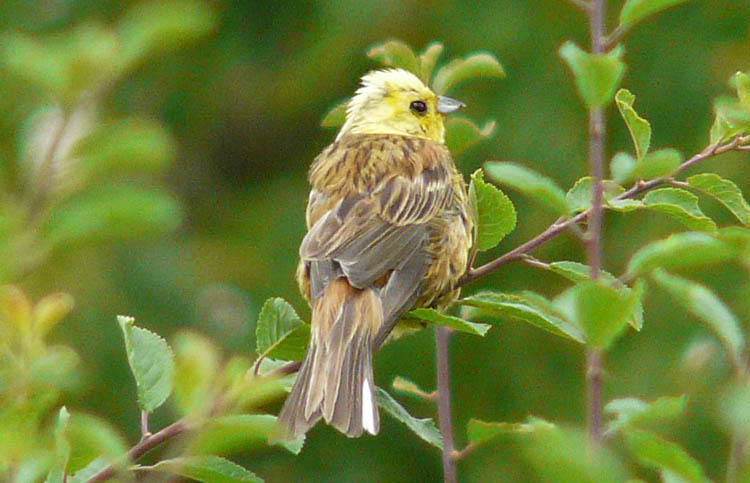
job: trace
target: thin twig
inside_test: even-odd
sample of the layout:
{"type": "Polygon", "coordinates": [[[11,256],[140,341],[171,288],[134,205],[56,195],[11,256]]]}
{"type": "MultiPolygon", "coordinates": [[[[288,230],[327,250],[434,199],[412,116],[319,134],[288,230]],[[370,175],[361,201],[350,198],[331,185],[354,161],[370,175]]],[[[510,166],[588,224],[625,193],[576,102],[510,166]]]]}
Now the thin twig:
{"type": "Polygon", "coordinates": [[[459,451],[454,450],[451,456],[456,461],[458,461],[464,458],[476,448],[476,444],[474,443],[470,443],[463,449],[459,451]]]}
{"type": "Polygon", "coordinates": [[[444,483],[456,483],[456,461],[453,456],[454,446],[452,426],[449,357],[449,343],[452,329],[440,326],[435,326],[436,353],[437,379],[437,399],[439,426],[443,441],[442,464],[443,462],[444,483]]]}
{"type": "Polygon", "coordinates": [[[121,465],[125,464],[129,461],[135,461],[142,456],[166,441],[188,431],[191,427],[185,419],[181,419],[154,434],[147,436],[129,450],[123,460],[118,463],[109,465],[87,481],[90,482],[106,481],[114,476],[117,468],[121,465]]]}
{"type": "Polygon", "coordinates": [[[602,47],[604,52],[608,52],[609,51],[616,46],[628,31],[628,29],[620,25],[607,36],[601,40],[602,47]]]}
{"type": "Polygon", "coordinates": [[[141,411],[141,440],[142,440],[152,435],[149,429],[149,413],[146,411],[141,411]]]}

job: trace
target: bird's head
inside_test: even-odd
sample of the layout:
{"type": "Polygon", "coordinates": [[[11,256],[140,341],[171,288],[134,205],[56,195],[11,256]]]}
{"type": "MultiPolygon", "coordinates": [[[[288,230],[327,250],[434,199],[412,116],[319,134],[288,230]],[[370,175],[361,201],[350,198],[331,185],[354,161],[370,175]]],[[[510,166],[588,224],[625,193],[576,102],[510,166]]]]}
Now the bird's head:
{"type": "Polygon", "coordinates": [[[414,75],[402,69],[390,69],[368,72],[361,80],[361,86],[349,102],[347,109],[346,121],[336,139],[351,134],[394,134],[418,137],[444,143],[444,131],[443,116],[462,107],[464,103],[442,96],[437,96],[414,75]]]}

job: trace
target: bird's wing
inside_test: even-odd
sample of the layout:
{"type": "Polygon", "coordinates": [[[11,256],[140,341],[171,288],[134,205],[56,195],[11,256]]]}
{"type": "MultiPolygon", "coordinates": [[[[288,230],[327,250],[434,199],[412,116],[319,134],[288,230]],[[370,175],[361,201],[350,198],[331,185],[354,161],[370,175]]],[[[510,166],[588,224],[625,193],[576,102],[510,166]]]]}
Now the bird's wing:
{"type": "MultiPolygon", "coordinates": [[[[424,169],[412,178],[404,174],[383,177],[378,185],[365,192],[350,193],[334,204],[320,196],[311,197],[311,202],[332,206],[318,217],[304,239],[300,248],[301,257],[310,263],[311,299],[317,298],[330,279],[345,275],[350,284],[358,288],[370,287],[382,278],[384,283],[396,281],[383,279],[390,271],[400,271],[399,284],[405,287],[410,283],[415,291],[426,269],[428,256],[421,248],[428,236],[427,222],[447,209],[454,195],[452,174],[440,162],[429,169],[424,169]]],[[[309,207],[308,213],[319,210],[319,207],[309,207]]],[[[421,151],[414,151],[409,156],[419,156],[421,151]]]]}

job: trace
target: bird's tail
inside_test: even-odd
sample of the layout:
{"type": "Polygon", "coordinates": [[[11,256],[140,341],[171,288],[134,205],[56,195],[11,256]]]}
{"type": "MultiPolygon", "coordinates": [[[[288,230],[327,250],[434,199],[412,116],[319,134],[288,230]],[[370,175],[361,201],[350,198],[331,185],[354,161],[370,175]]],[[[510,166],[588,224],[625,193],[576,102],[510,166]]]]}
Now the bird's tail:
{"type": "Polygon", "coordinates": [[[307,431],[322,417],[330,424],[349,437],[358,437],[365,431],[373,435],[379,433],[379,417],[375,394],[372,364],[375,336],[383,323],[383,308],[381,300],[377,293],[370,289],[361,290],[351,287],[345,279],[341,278],[330,282],[322,296],[313,305],[311,340],[307,354],[301,366],[295,383],[279,415],[279,420],[285,439],[294,439],[307,431]]]}

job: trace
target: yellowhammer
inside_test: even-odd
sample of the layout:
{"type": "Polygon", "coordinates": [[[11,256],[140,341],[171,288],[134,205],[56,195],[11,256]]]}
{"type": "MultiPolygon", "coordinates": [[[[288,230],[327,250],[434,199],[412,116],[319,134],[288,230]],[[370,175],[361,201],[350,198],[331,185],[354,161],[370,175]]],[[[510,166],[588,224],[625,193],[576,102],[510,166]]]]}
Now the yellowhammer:
{"type": "Polygon", "coordinates": [[[464,106],[456,100],[436,95],[415,76],[401,69],[368,72],[348,105],[346,121],[335,139],[314,161],[309,176],[311,187],[306,215],[308,231],[301,244],[298,282],[312,309],[310,345],[295,383],[278,417],[286,438],[294,438],[306,432],[321,418],[350,437],[379,432],[379,417],[375,398],[372,356],[394,327],[403,312],[413,307],[433,304],[441,294],[449,293],[437,303],[447,303],[458,295],[453,285],[464,271],[471,242],[472,226],[463,177],[458,173],[444,141],[443,116],[464,106]]]}

